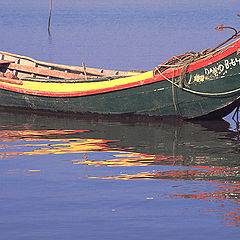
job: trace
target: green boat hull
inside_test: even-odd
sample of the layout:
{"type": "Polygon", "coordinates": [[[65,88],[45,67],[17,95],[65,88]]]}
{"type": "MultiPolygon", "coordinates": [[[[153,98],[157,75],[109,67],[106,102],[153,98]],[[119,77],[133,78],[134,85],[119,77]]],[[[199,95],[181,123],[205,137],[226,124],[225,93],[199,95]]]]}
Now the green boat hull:
{"type": "MultiPolygon", "coordinates": [[[[167,116],[176,115],[183,118],[192,118],[204,116],[226,108],[226,107],[231,105],[232,107],[225,112],[220,113],[218,117],[222,117],[232,111],[235,106],[233,103],[236,103],[239,97],[235,93],[224,97],[210,97],[192,94],[178,88],[174,88],[174,98],[173,100],[172,87],[168,81],[162,81],[137,87],[111,92],[93,95],[67,98],[57,97],[46,97],[23,94],[5,90],[0,90],[0,101],[2,106],[10,107],[25,108],[36,110],[45,110],[57,112],[84,113],[113,114],[130,114],[156,116],[167,116]]],[[[239,77],[234,77],[222,78],[217,80],[205,81],[204,84],[198,84],[190,87],[192,89],[201,92],[209,92],[209,88],[213,92],[222,92],[224,88],[230,90],[239,87],[239,77]],[[229,87],[228,81],[231,81],[231,89],[228,89],[229,87]]]]}

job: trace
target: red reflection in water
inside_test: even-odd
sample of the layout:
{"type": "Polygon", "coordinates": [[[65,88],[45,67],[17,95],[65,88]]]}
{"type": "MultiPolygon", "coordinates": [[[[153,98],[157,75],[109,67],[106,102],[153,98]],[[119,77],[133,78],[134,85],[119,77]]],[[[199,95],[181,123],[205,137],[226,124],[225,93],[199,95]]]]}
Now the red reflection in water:
{"type": "MultiPolygon", "coordinates": [[[[240,184],[238,183],[234,183],[233,185],[229,186],[223,185],[219,185],[215,187],[220,189],[218,190],[210,193],[206,193],[186,194],[175,194],[170,196],[173,197],[178,197],[186,199],[186,198],[197,199],[205,200],[209,201],[213,201],[225,199],[228,199],[234,202],[239,204],[240,202],[239,195],[240,197],[240,184]]],[[[230,226],[239,227],[240,227],[240,208],[235,208],[230,211],[217,211],[224,216],[224,220],[226,221],[226,225],[230,226]]],[[[209,213],[213,212],[217,212],[214,210],[209,210],[203,211],[209,213]]]]}
{"type": "Polygon", "coordinates": [[[97,166],[119,167],[120,166],[144,166],[159,165],[159,163],[163,161],[167,162],[176,160],[181,159],[181,156],[172,156],[156,155],[152,155],[133,152],[121,151],[114,151],[110,149],[105,149],[105,152],[111,152],[113,158],[111,159],[100,160],[100,161],[89,160],[86,158],[82,161],[77,160],[73,160],[73,164],[83,164],[97,166]]]}
{"type": "MultiPolygon", "coordinates": [[[[218,168],[212,168],[205,166],[203,167],[197,167],[197,169],[189,169],[166,171],[158,171],[152,173],[148,172],[143,172],[132,175],[126,174],[122,174],[119,176],[111,177],[113,176],[101,177],[92,177],[90,178],[111,179],[120,179],[124,180],[141,179],[149,179],[168,180],[181,181],[185,180],[198,181],[206,181],[220,184],[216,185],[211,185],[215,190],[211,192],[205,193],[178,194],[174,194],[167,196],[171,198],[179,197],[185,199],[194,199],[211,201],[215,201],[228,199],[236,203],[240,203],[240,183],[234,181],[238,179],[239,173],[239,169],[231,169],[216,167],[218,168]],[[226,177],[229,177],[230,179],[228,183],[226,181],[226,177]]],[[[233,208],[230,212],[226,210],[220,211],[212,211],[217,212],[222,214],[227,223],[226,224],[230,226],[240,227],[240,208],[233,208]]],[[[166,197],[166,195],[155,195],[158,197],[166,197]]],[[[208,210],[204,212],[212,212],[208,210]]]]}
{"type": "Polygon", "coordinates": [[[1,141],[21,140],[23,139],[28,141],[37,139],[42,140],[40,137],[46,137],[55,136],[59,135],[60,136],[72,134],[85,132],[89,130],[38,130],[40,131],[32,130],[4,130],[0,132],[0,137],[1,141]]]}
{"type": "MultiPolygon", "coordinates": [[[[89,131],[87,130],[43,130],[39,131],[29,130],[23,130],[19,131],[15,130],[5,130],[0,133],[0,137],[3,142],[22,140],[24,140],[24,144],[16,144],[12,146],[6,145],[1,145],[1,146],[9,149],[11,147],[20,149],[24,147],[36,147],[38,148],[31,151],[18,152],[18,151],[4,151],[4,157],[8,156],[21,155],[38,155],[57,154],[80,153],[84,153],[96,151],[103,152],[110,152],[112,157],[111,159],[105,159],[101,161],[88,160],[87,158],[81,159],[71,160],[73,164],[79,164],[94,165],[98,166],[102,165],[111,166],[140,166],[157,165],[161,162],[168,163],[166,162],[173,163],[181,158],[181,156],[175,156],[153,155],[126,151],[126,149],[116,149],[114,150],[107,144],[118,140],[90,139],[70,138],[69,135],[89,131]],[[48,141],[48,143],[42,143],[39,141],[48,141]],[[68,138],[65,138],[66,134],[68,138]]],[[[134,148],[130,147],[126,148],[131,150],[134,148]]]]}
{"type": "MultiPolygon", "coordinates": [[[[2,148],[19,148],[20,150],[24,147],[35,147],[30,151],[6,151],[1,153],[2,156],[7,157],[17,155],[40,155],[57,154],[84,153],[83,159],[70,160],[74,165],[81,164],[92,166],[124,167],[129,166],[150,166],[165,165],[170,166],[181,165],[181,161],[183,160],[183,156],[168,156],[162,155],[146,154],[135,152],[133,147],[129,147],[125,149],[112,149],[108,144],[117,140],[91,139],[86,139],[74,138],[74,134],[79,134],[88,130],[42,130],[38,131],[30,130],[3,130],[0,134],[2,142],[15,141],[16,145],[2,145],[2,148]],[[89,159],[86,154],[90,152],[98,152],[111,153],[107,159],[97,161],[89,159]],[[47,141],[47,143],[41,143],[41,141],[47,141]]],[[[229,168],[202,166],[187,166],[187,169],[164,171],[142,172],[132,175],[126,174],[122,174],[118,176],[92,177],[88,178],[105,179],[120,179],[124,180],[141,179],[149,179],[183,181],[185,180],[196,181],[204,181],[218,183],[218,185],[211,185],[215,190],[211,192],[205,193],[175,194],[168,197],[173,197],[197,199],[212,201],[228,199],[239,204],[240,186],[238,179],[239,177],[239,170],[236,168],[229,168]]],[[[235,208],[230,211],[223,210],[221,213],[229,226],[240,226],[239,217],[239,208],[235,208]]],[[[200,160],[210,158],[203,156],[196,158],[196,161],[200,160]]],[[[40,170],[28,170],[33,172],[40,170]]],[[[211,212],[209,209],[204,212],[211,212]]]]}

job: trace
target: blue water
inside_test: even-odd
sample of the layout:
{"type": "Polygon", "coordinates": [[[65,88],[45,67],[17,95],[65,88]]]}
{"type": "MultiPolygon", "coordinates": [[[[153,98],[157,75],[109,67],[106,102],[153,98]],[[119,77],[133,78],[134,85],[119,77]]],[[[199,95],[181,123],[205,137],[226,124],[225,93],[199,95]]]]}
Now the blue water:
{"type": "MultiPolygon", "coordinates": [[[[162,239],[167,240],[238,239],[240,235],[240,219],[239,132],[230,114],[225,120],[216,122],[187,122],[177,121],[141,122],[130,119],[80,119],[61,116],[52,116],[24,113],[8,112],[1,110],[0,117],[0,240],[65,239],[162,239]]],[[[177,0],[161,1],[144,0],[134,1],[125,0],[113,1],[76,1],[53,0],[53,10],[50,37],[47,31],[49,4],[48,0],[38,1],[23,0],[19,1],[2,1],[0,11],[0,40],[1,50],[32,57],[41,60],[74,65],[80,65],[84,61],[86,66],[102,68],[127,70],[132,69],[149,70],[171,57],[189,50],[199,51],[206,48],[212,48],[231,35],[231,31],[218,32],[214,28],[221,24],[240,28],[240,8],[239,1],[204,1],[177,0]]]]}
{"type": "Polygon", "coordinates": [[[10,1],[1,1],[1,49],[19,54],[31,56],[37,59],[69,64],[78,65],[84,61],[87,66],[103,68],[124,69],[141,69],[145,70],[151,69],[171,57],[190,50],[199,51],[206,48],[214,47],[232,33],[229,29],[222,33],[214,29],[221,24],[239,27],[239,17],[235,16],[239,13],[239,0],[223,1],[156,1],[131,1],[127,0],[117,1],[85,1],[53,1],[53,7],[51,33],[51,39],[47,33],[47,28],[49,9],[48,0],[42,2],[26,0],[20,2],[10,1]]]}

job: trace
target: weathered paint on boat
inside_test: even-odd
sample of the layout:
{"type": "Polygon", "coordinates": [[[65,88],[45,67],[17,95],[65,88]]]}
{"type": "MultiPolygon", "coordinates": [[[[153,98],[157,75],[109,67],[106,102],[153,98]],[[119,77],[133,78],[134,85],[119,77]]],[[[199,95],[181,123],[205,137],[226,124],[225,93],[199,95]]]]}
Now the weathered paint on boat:
{"type": "MultiPolygon", "coordinates": [[[[189,64],[186,73],[186,83],[183,89],[179,87],[180,77],[183,66],[168,69],[160,73],[155,69],[151,71],[131,76],[125,73],[120,76],[113,75],[107,78],[93,78],[86,80],[82,77],[71,79],[64,79],[60,78],[50,79],[42,77],[23,77],[19,79],[8,79],[4,77],[0,77],[0,105],[7,107],[28,108],[35,110],[46,110],[60,112],[87,113],[112,114],[131,114],[155,116],[168,116],[173,115],[185,118],[193,118],[207,116],[222,117],[229,113],[238,103],[240,93],[240,56],[238,53],[240,46],[240,40],[239,40],[226,47],[189,64]]],[[[28,71],[18,63],[9,63],[11,69],[16,72],[21,70],[28,71]],[[12,64],[20,65],[14,68],[12,64]]],[[[38,72],[33,66],[34,74],[41,74],[42,68],[38,72]]],[[[56,74],[61,75],[57,71],[56,74]]]]}

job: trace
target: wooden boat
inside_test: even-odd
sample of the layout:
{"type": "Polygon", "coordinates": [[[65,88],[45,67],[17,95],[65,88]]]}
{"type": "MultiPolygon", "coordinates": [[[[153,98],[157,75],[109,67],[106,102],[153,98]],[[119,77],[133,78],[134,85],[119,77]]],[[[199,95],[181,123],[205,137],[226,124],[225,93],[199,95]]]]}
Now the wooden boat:
{"type": "Polygon", "coordinates": [[[214,118],[222,118],[231,112],[239,104],[240,92],[240,39],[220,49],[207,50],[200,53],[188,53],[175,57],[160,65],[153,70],[145,72],[129,72],[98,69],[55,64],[38,61],[31,58],[4,52],[0,52],[0,105],[8,108],[27,109],[45,111],[76,113],[90,113],[118,115],[123,114],[130,114],[148,116],[177,116],[186,119],[203,117],[214,118]]]}

